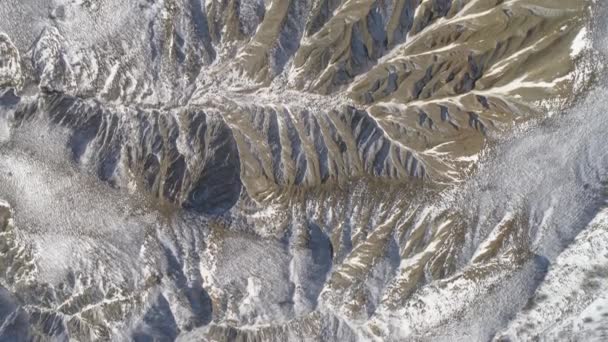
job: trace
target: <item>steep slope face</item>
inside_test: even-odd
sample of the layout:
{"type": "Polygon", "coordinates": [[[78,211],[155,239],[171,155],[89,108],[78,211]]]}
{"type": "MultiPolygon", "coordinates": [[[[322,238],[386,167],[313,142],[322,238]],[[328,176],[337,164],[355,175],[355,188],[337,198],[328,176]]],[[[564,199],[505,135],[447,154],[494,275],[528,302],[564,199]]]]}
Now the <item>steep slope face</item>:
{"type": "MultiPolygon", "coordinates": [[[[542,334],[550,308],[565,305],[558,298],[534,309],[525,306],[530,297],[562,290],[547,282],[560,275],[571,254],[587,253],[589,236],[602,233],[593,219],[601,207],[608,163],[599,143],[605,129],[601,89],[586,103],[562,115],[601,73],[604,48],[591,49],[592,38],[604,34],[601,3],[570,0],[399,0],[391,1],[221,0],[78,0],[10,0],[0,3],[0,193],[0,266],[2,337],[20,340],[325,340],[435,340],[507,338],[524,339],[542,334]],[[537,331],[526,325],[536,318],[537,331]]],[[[596,286],[597,293],[575,302],[579,310],[605,292],[596,286]]],[[[563,325],[552,327],[555,337],[569,330],[565,314],[563,325]]],[[[597,334],[592,326],[582,336],[597,334]]]]}

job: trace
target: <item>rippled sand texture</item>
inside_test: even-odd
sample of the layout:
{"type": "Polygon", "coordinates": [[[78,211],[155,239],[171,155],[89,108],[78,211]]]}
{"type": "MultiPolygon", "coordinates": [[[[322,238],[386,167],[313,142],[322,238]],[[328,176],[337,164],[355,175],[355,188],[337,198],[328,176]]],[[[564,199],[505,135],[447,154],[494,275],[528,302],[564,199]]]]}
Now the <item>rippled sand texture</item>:
{"type": "Polygon", "coordinates": [[[608,310],[605,283],[607,227],[603,206],[608,157],[601,143],[607,128],[602,74],[605,30],[603,6],[591,0],[207,0],[1,0],[0,5],[0,277],[0,340],[146,341],[364,341],[601,338],[608,310]]]}

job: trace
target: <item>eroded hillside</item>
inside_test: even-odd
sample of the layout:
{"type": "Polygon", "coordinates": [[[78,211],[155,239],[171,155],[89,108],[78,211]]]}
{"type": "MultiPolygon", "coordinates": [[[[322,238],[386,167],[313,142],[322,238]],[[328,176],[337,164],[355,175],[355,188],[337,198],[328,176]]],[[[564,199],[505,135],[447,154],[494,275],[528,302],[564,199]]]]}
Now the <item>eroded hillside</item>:
{"type": "Polygon", "coordinates": [[[594,35],[601,36],[600,5],[580,0],[206,0],[4,0],[0,5],[0,199],[0,285],[1,334],[17,340],[191,340],[228,341],[462,339],[485,340],[502,335],[525,339],[542,333],[526,325],[536,309],[526,307],[539,293],[560,292],[543,280],[552,264],[560,265],[573,248],[588,248],[578,236],[602,231],[601,205],[608,157],[599,145],[604,128],[601,91],[584,104],[578,102],[601,77],[602,48],[592,48],[594,35]]]}

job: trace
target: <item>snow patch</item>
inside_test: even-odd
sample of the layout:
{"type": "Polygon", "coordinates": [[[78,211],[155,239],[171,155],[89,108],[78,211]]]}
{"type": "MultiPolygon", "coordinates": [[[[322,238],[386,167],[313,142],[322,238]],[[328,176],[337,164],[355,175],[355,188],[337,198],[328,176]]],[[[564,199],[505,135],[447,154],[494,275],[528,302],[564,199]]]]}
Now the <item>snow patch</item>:
{"type": "Polygon", "coordinates": [[[592,42],[589,36],[589,33],[586,27],[583,27],[579,32],[575,38],[571,46],[571,51],[570,56],[574,59],[580,56],[582,53],[590,48],[592,42]]]}

